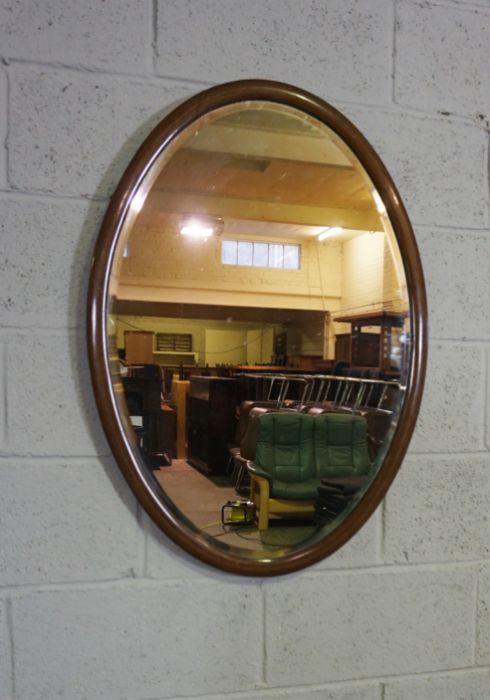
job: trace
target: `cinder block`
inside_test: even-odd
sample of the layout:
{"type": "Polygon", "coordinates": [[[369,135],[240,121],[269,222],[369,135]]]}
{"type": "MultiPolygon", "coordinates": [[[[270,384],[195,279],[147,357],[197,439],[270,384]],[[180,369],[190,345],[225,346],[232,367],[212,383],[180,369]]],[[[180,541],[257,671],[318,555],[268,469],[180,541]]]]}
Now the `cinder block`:
{"type": "Polygon", "coordinates": [[[47,335],[23,334],[13,335],[8,338],[7,353],[8,380],[7,385],[8,426],[6,439],[10,452],[17,455],[84,456],[110,453],[103,434],[91,387],[84,334],[53,333],[47,335]]]}
{"type": "Polygon", "coordinates": [[[90,75],[66,71],[15,66],[12,71],[9,147],[10,180],[16,188],[68,194],[105,196],[111,193],[138,147],[175,101],[195,92],[189,84],[183,86],[176,83],[144,82],[112,76],[90,75]]]}
{"type": "Polygon", "coordinates": [[[430,342],[427,374],[421,408],[410,447],[410,452],[472,452],[484,449],[484,426],[485,352],[481,347],[469,344],[452,345],[434,342],[430,342]]]}
{"type": "Polygon", "coordinates": [[[2,212],[0,226],[3,254],[0,260],[0,321],[7,325],[49,327],[84,327],[89,270],[93,245],[100,225],[105,205],[96,202],[34,198],[16,195],[0,195],[0,205],[2,212]]]}
{"type": "Polygon", "coordinates": [[[380,553],[381,509],[378,508],[365,525],[342,547],[333,554],[312,567],[312,570],[322,570],[326,569],[371,566],[381,563],[380,553]]]}
{"type": "Polygon", "coordinates": [[[473,125],[441,118],[422,117],[401,112],[363,109],[346,105],[344,110],[375,148],[390,172],[407,208],[413,223],[468,228],[488,228],[489,222],[488,200],[487,135],[484,129],[473,125]]]}
{"type": "Polygon", "coordinates": [[[486,670],[470,670],[442,675],[419,678],[415,677],[390,681],[385,682],[384,700],[433,700],[488,700],[490,684],[490,671],[486,670]]]}
{"type": "Polygon", "coordinates": [[[428,296],[428,303],[431,335],[436,338],[467,339],[481,339],[488,340],[490,336],[490,320],[486,301],[490,295],[490,281],[486,266],[481,262],[490,258],[490,238],[487,232],[480,234],[474,234],[462,232],[447,233],[436,230],[421,229],[416,232],[418,244],[421,254],[428,296]]]}
{"type": "Polygon", "coordinates": [[[229,579],[229,575],[221,573],[216,569],[208,566],[186,552],[166,536],[153,522],[145,513],[140,520],[146,533],[147,543],[146,575],[151,578],[160,579],[169,579],[180,578],[187,579],[191,577],[208,576],[225,580],[229,579]]]}
{"type": "Polygon", "coordinates": [[[86,0],[82,3],[71,0],[49,0],[42,2],[37,1],[27,3],[2,3],[0,10],[0,42],[3,57],[60,64],[92,69],[109,70],[124,73],[140,73],[150,69],[151,15],[151,4],[142,0],[125,0],[115,3],[86,0]]]}
{"type": "Polygon", "coordinates": [[[21,463],[3,460],[0,471],[0,527],[2,534],[0,541],[0,585],[10,585],[83,580],[94,581],[133,575],[138,566],[139,549],[144,540],[136,519],[136,505],[123,479],[112,464],[92,463],[80,460],[70,463],[27,462],[21,463]]]}
{"type": "Polygon", "coordinates": [[[478,585],[478,593],[476,617],[476,657],[475,655],[476,664],[490,666],[490,563],[486,562],[480,566],[478,585]]]}
{"type": "Polygon", "coordinates": [[[400,571],[332,572],[301,579],[292,578],[266,587],[266,680],[273,685],[330,682],[343,679],[354,679],[442,670],[469,665],[472,661],[474,637],[475,574],[470,570],[410,570],[400,571]]]}
{"type": "Polygon", "coordinates": [[[391,37],[393,17],[382,0],[371,0],[368,5],[351,0],[331,0],[327,3],[317,3],[311,0],[275,0],[264,3],[260,0],[249,0],[245,3],[235,0],[224,3],[219,0],[202,0],[198,2],[175,0],[158,2],[156,70],[160,75],[194,79],[196,75],[213,83],[242,78],[264,77],[289,82],[325,96],[332,95],[338,99],[388,102],[391,98],[391,37]]]}
{"type": "Polygon", "coordinates": [[[465,457],[410,458],[405,461],[386,499],[385,508],[385,555],[387,561],[406,562],[428,562],[483,559],[490,556],[490,519],[485,516],[490,510],[490,459],[486,457],[464,456],[465,457]]]}
{"type": "Polygon", "coordinates": [[[9,700],[13,698],[12,691],[12,670],[11,657],[12,651],[10,646],[9,635],[7,624],[7,600],[0,600],[0,681],[1,695],[2,699],[9,700]]]}
{"type": "Polygon", "coordinates": [[[445,111],[488,120],[490,109],[490,93],[488,89],[488,36],[490,32],[490,15],[488,2],[485,9],[473,7],[450,7],[424,2],[402,2],[397,4],[396,32],[395,97],[400,104],[428,111],[445,111]]]}
{"type": "Polygon", "coordinates": [[[85,590],[58,590],[33,593],[14,600],[16,693],[18,700],[37,700],[41,697],[61,697],[77,700],[100,698],[107,700],[187,697],[198,692],[203,694],[254,689],[260,679],[262,650],[261,599],[258,587],[249,584],[181,581],[176,583],[143,584],[139,583],[85,590]]]}

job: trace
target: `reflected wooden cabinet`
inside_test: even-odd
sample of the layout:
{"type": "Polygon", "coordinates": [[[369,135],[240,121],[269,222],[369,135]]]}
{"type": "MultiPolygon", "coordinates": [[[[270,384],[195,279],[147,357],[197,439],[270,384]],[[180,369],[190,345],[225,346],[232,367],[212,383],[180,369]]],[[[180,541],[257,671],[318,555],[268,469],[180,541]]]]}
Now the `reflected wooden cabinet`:
{"type": "Polygon", "coordinates": [[[233,440],[235,425],[235,414],[237,399],[237,383],[235,379],[230,378],[199,376],[191,376],[187,406],[188,462],[205,473],[222,474],[226,472],[229,458],[228,447],[233,440]]]}
{"type": "Polygon", "coordinates": [[[355,316],[337,317],[336,322],[351,323],[351,332],[336,335],[335,357],[336,361],[344,361],[355,367],[374,367],[382,371],[388,371],[392,368],[393,330],[403,328],[405,320],[405,314],[394,312],[373,312],[355,316]],[[362,330],[367,327],[379,327],[379,332],[367,332],[362,330]]]}
{"type": "Polygon", "coordinates": [[[125,331],[124,336],[125,343],[126,361],[129,364],[153,364],[153,355],[154,333],[150,331],[125,331]]]}

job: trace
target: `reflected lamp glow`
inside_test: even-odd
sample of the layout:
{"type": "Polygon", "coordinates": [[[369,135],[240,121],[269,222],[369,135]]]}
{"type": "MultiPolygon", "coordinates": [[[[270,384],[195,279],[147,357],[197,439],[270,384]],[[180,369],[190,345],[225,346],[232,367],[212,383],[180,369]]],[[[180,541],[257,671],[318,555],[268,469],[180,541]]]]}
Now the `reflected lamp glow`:
{"type": "Polygon", "coordinates": [[[379,194],[376,190],[373,190],[373,197],[375,204],[377,210],[380,215],[385,215],[386,213],[386,208],[384,203],[379,194]]]}
{"type": "Polygon", "coordinates": [[[341,233],[343,230],[343,228],[339,226],[335,226],[333,227],[329,227],[327,228],[319,234],[318,233],[317,239],[318,241],[322,241],[326,239],[341,233]]]}
{"type": "Polygon", "coordinates": [[[204,240],[217,233],[221,222],[220,220],[213,220],[196,217],[192,217],[184,220],[180,227],[180,233],[185,236],[190,238],[204,240]]]}
{"type": "Polygon", "coordinates": [[[135,193],[131,202],[131,208],[132,212],[136,213],[136,214],[140,212],[146,199],[147,193],[141,189],[135,193]]]}

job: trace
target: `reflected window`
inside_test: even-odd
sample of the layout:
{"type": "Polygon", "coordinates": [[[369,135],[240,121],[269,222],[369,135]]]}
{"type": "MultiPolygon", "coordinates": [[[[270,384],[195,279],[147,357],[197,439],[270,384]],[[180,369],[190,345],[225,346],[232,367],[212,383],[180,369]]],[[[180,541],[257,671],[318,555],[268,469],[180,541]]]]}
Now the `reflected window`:
{"type": "Polygon", "coordinates": [[[251,266],[253,259],[253,243],[249,242],[238,241],[238,247],[237,264],[243,266],[251,266]]]}
{"type": "Polygon", "coordinates": [[[276,269],[281,269],[296,270],[300,268],[300,246],[293,244],[286,245],[280,244],[245,241],[223,240],[221,248],[221,262],[225,265],[237,265],[242,266],[265,267],[276,269]]]}

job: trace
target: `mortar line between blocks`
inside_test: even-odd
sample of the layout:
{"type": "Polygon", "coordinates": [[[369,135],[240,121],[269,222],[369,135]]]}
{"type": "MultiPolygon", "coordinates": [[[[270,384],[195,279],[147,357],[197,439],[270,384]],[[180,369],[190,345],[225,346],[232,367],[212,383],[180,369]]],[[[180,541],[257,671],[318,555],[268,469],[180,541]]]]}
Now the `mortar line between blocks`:
{"type": "Polygon", "coordinates": [[[379,524],[377,529],[379,530],[378,543],[379,541],[379,555],[383,564],[385,563],[386,559],[386,498],[384,498],[382,502],[381,511],[381,516],[379,524]]]}
{"type": "Polygon", "coordinates": [[[267,636],[266,603],[266,595],[264,583],[260,583],[261,597],[261,604],[262,626],[262,663],[261,667],[262,675],[262,682],[265,686],[267,683],[267,636]]]}
{"type": "MultiPolygon", "coordinates": [[[[440,668],[435,670],[382,676],[365,676],[354,680],[346,679],[308,685],[301,683],[296,684],[292,683],[286,686],[278,685],[260,689],[263,694],[260,700],[275,700],[279,698],[289,700],[296,700],[295,692],[329,691],[363,689],[367,686],[378,686],[378,691],[387,690],[387,682],[400,681],[446,676],[456,676],[471,672],[476,674],[489,672],[489,667],[465,667],[449,669],[440,668]]],[[[234,698],[241,700],[256,699],[258,689],[228,693],[208,694],[196,696],[191,696],[197,700],[227,700],[234,698]]],[[[188,700],[188,696],[179,696],[171,696],[176,700],[188,700]]],[[[379,697],[384,700],[385,693],[379,697]]],[[[157,698],[152,698],[148,700],[157,700],[157,698]]]]}
{"type": "Polygon", "coordinates": [[[153,0],[152,5],[151,28],[152,32],[151,51],[151,59],[153,74],[156,75],[156,62],[158,50],[157,51],[158,31],[158,4],[157,0],[153,0]]]}
{"type": "Polygon", "coordinates": [[[9,190],[1,187],[0,188],[0,196],[6,196],[10,198],[20,197],[21,198],[25,197],[37,200],[41,199],[50,199],[59,200],[60,202],[73,201],[77,201],[81,203],[92,202],[107,204],[110,200],[110,196],[76,194],[62,193],[58,193],[46,190],[39,190],[21,189],[12,185],[9,190]]]}
{"type": "Polygon", "coordinates": [[[473,631],[473,644],[471,658],[472,663],[475,667],[477,663],[476,659],[477,655],[478,635],[478,607],[480,587],[480,581],[481,569],[482,568],[478,567],[475,572],[474,593],[474,612],[472,621],[473,631]]]}
{"type": "MultiPolygon", "coordinates": [[[[180,586],[183,582],[195,586],[203,586],[203,578],[197,576],[190,579],[183,576],[174,576],[166,578],[140,577],[136,578],[131,575],[118,578],[111,578],[96,580],[87,580],[29,583],[13,583],[0,585],[0,596],[5,597],[10,595],[14,598],[35,593],[49,593],[63,590],[82,591],[94,591],[111,589],[124,589],[142,586],[146,588],[160,588],[164,586],[180,586]]],[[[304,574],[304,580],[312,580],[318,578],[369,575],[377,576],[406,575],[421,573],[440,573],[451,571],[470,571],[483,564],[488,564],[488,559],[478,559],[465,561],[447,562],[430,562],[400,563],[366,566],[359,566],[325,569],[317,571],[310,571],[304,574]]],[[[246,577],[245,583],[251,586],[255,585],[253,577],[246,577]]]]}
{"type": "Polygon", "coordinates": [[[2,124],[3,139],[1,143],[4,153],[1,159],[1,176],[7,187],[8,185],[8,135],[9,113],[9,101],[8,96],[9,86],[8,74],[4,67],[0,69],[1,72],[0,79],[3,75],[2,88],[0,91],[0,101],[2,114],[0,117],[0,124],[2,124]]]}
{"type": "Polygon", "coordinates": [[[397,50],[396,36],[397,34],[397,7],[398,5],[397,0],[393,0],[392,9],[392,34],[391,57],[391,99],[393,104],[396,104],[396,82],[397,50]]]}
{"type": "Polygon", "coordinates": [[[477,2],[472,2],[471,0],[467,3],[461,4],[460,0],[433,0],[433,4],[436,6],[455,10],[459,10],[463,12],[474,12],[477,10],[488,10],[483,14],[488,14],[489,7],[486,3],[475,1],[477,2]]]}
{"type": "Polygon", "coordinates": [[[14,650],[14,632],[13,609],[12,600],[8,597],[5,602],[6,616],[6,621],[8,640],[10,648],[10,657],[11,687],[12,698],[16,698],[16,680],[15,673],[14,650]]]}
{"type": "Polygon", "coordinates": [[[6,112],[5,116],[6,120],[5,138],[4,142],[5,154],[5,180],[7,185],[11,188],[10,173],[10,151],[9,147],[10,129],[11,96],[11,77],[7,69],[4,71],[6,79],[5,92],[6,112]]]}
{"type": "Polygon", "coordinates": [[[488,366],[490,355],[490,353],[488,349],[483,360],[483,369],[482,367],[483,381],[482,383],[483,387],[483,412],[482,410],[483,418],[483,427],[484,443],[488,449],[489,444],[488,423],[488,404],[487,406],[488,398],[489,381],[488,370],[488,366]]]}
{"type": "Polygon", "coordinates": [[[138,502],[137,507],[137,522],[139,527],[140,535],[138,538],[138,570],[139,576],[146,577],[148,576],[148,529],[144,527],[143,521],[144,517],[144,510],[138,502]]]}
{"type": "Polygon", "coordinates": [[[101,67],[95,69],[82,66],[64,63],[30,59],[15,57],[3,56],[4,61],[6,61],[8,66],[26,66],[34,70],[37,68],[48,69],[54,71],[72,73],[87,77],[92,77],[94,80],[98,78],[112,78],[123,81],[130,80],[160,87],[163,81],[180,84],[184,86],[200,86],[209,87],[215,84],[209,80],[201,80],[184,76],[174,75],[149,74],[144,72],[136,73],[120,72],[114,69],[108,70],[101,67]]]}
{"type": "Polygon", "coordinates": [[[8,347],[8,336],[5,342],[0,349],[0,370],[1,374],[0,379],[0,390],[3,394],[2,405],[3,403],[3,413],[4,413],[1,427],[0,442],[8,452],[8,428],[9,424],[8,417],[8,361],[7,359],[8,355],[7,351],[8,347]]]}

